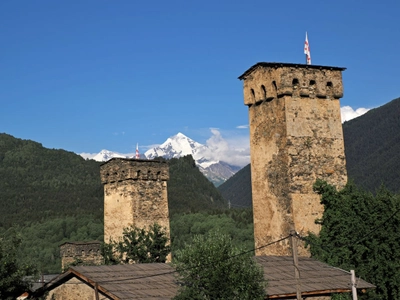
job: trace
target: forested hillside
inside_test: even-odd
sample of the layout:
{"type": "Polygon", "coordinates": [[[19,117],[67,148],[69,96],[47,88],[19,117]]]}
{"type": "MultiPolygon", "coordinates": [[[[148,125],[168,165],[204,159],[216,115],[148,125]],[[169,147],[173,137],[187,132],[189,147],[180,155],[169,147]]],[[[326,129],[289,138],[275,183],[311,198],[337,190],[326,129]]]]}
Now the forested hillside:
{"type": "Polygon", "coordinates": [[[170,214],[181,213],[196,212],[215,209],[223,209],[227,208],[226,202],[218,190],[198,169],[192,156],[188,155],[180,158],[173,158],[168,161],[170,170],[170,179],[168,182],[168,198],[170,214]]]}
{"type": "MultiPolygon", "coordinates": [[[[353,181],[356,185],[374,193],[382,184],[390,191],[396,193],[400,193],[400,97],[380,107],[371,110],[359,117],[344,123],[343,130],[348,178],[353,181]]],[[[219,189],[226,200],[238,206],[243,206],[247,207],[251,205],[251,198],[250,165],[248,165],[241,170],[219,187],[219,189]]]]}
{"type": "Polygon", "coordinates": [[[230,201],[229,205],[233,208],[251,207],[252,203],[251,173],[249,164],[243,168],[221,185],[218,188],[224,198],[230,201]]]}
{"type": "Polygon", "coordinates": [[[379,188],[382,183],[392,192],[400,192],[400,98],[398,98],[380,107],[370,110],[364,115],[344,123],[343,127],[348,176],[359,186],[369,191],[374,192],[379,188]]]}
{"type": "Polygon", "coordinates": [[[103,211],[103,192],[99,174],[99,163],[94,161],[87,161],[74,153],[62,150],[48,149],[34,141],[18,139],[6,134],[0,134],[0,212],[0,226],[7,228],[14,224],[22,224],[26,222],[34,222],[43,220],[50,217],[83,215],[89,214],[102,219],[103,211]]]}

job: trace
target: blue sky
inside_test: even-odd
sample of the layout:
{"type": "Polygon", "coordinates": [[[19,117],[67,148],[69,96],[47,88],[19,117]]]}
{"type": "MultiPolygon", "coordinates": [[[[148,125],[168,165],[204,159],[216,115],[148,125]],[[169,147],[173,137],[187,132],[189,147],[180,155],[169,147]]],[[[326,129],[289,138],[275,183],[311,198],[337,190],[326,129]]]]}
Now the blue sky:
{"type": "Polygon", "coordinates": [[[247,108],[243,103],[242,83],[236,78],[259,61],[272,62],[304,63],[303,44],[307,30],[313,64],[346,67],[343,74],[344,96],[340,104],[354,109],[377,107],[399,97],[400,41],[400,1],[300,1],[208,1],[133,1],[90,0],[48,1],[20,1],[2,0],[0,4],[0,83],[0,131],[20,138],[34,140],[49,148],[59,148],[78,153],[84,152],[95,153],[105,149],[126,153],[134,152],[137,142],[142,153],[150,146],[164,142],[167,138],[180,132],[199,142],[222,140],[245,147],[248,139],[248,129],[243,126],[248,124],[247,108]]]}

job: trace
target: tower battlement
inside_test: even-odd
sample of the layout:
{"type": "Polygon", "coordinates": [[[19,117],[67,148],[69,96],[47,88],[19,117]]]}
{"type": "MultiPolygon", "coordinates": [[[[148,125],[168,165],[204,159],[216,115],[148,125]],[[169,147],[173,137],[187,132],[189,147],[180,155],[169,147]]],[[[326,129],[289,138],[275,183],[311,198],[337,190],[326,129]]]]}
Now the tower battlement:
{"type": "Polygon", "coordinates": [[[254,65],[238,78],[244,81],[244,101],[247,106],[256,105],[263,101],[270,101],[275,98],[279,98],[284,96],[317,98],[326,99],[338,99],[343,97],[342,72],[345,68],[308,65],[281,63],[268,63],[262,62],[254,65]]]}
{"type": "Polygon", "coordinates": [[[165,181],[169,180],[169,170],[166,162],[163,161],[147,160],[129,159],[121,158],[113,158],[100,166],[100,177],[103,184],[111,183],[126,180],[152,180],[165,181]]]}

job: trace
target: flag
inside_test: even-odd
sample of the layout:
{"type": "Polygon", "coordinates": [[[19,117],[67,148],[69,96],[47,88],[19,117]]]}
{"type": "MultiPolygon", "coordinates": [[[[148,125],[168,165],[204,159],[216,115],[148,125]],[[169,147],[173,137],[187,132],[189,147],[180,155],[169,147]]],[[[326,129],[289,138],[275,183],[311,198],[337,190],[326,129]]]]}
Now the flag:
{"type": "Polygon", "coordinates": [[[138,142],[137,144],[135,158],[138,159],[140,158],[140,156],[138,148],[138,142]]]}
{"type": "Polygon", "coordinates": [[[308,40],[307,32],[306,31],[306,35],[304,47],[304,53],[306,56],[306,63],[307,65],[311,65],[311,59],[310,48],[308,40]]]}

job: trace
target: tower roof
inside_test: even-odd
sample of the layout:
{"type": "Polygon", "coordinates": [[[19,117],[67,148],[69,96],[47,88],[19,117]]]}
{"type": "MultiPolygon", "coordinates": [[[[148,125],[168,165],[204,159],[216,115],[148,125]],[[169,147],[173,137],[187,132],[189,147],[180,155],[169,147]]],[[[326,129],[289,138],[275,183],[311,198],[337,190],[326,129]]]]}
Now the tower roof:
{"type": "Polygon", "coordinates": [[[274,68],[289,67],[303,69],[323,69],[332,70],[343,71],[347,68],[330,66],[313,65],[299,64],[291,63],[269,62],[259,62],[257,63],[251,67],[240,76],[237,78],[240,80],[246,79],[246,77],[259,67],[270,68],[274,68]]]}

